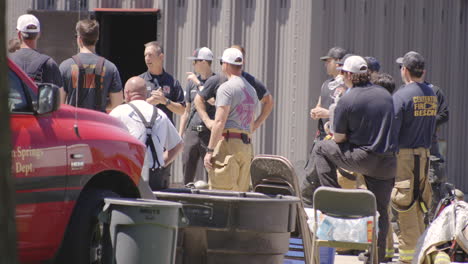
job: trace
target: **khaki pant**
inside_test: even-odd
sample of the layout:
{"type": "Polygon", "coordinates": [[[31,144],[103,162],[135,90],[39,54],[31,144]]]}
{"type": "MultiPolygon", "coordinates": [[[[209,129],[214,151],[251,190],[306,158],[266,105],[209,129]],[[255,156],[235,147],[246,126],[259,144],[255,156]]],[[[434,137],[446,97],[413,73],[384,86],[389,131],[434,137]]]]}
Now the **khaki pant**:
{"type": "Polygon", "coordinates": [[[405,263],[411,263],[417,241],[424,231],[426,227],[424,221],[424,211],[430,208],[431,204],[432,190],[428,178],[429,154],[429,150],[424,148],[419,148],[415,149],[401,149],[397,155],[397,172],[395,186],[392,191],[391,198],[392,207],[398,212],[398,223],[400,231],[398,235],[399,243],[399,251],[400,257],[399,261],[405,263]],[[415,158],[419,157],[419,201],[414,202],[413,192],[415,175],[415,158]],[[420,205],[421,201],[426,205],[420,205]]]}
{"type": "MultiPolygon", "coordinates": [[[[253,156],[252,145],[243,143],[242,139],[232,138],[226,139],[222,138],[218,143],[214,150],[212,161],[213,169],[208,170],[209,184],[210,189],[228,190],[245,192],[249,190],[251,180],[250,173],[250,167],[253,156]]],[[[230,133],[244,133],[246,132],[229,129],[230,133]]]]}

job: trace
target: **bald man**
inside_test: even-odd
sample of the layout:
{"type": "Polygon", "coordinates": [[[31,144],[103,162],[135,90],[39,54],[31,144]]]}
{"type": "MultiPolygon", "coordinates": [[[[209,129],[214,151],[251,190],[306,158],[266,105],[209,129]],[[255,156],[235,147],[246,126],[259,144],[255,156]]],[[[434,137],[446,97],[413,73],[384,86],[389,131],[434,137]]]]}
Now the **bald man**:
{"type": "Polygon", "coordinates": [[[167,179],[170,175],[167,167],[181,151],[183,147],[183,142],[176,129],[164,112],[156,107],[145,101],[147,92],[145,80],[140,77],[132,77],[126,82],[124,92],[125,100],[126,104],[120,105],[113,109],[109,114],[118,119],[124,123],[130,133],[147,146],[147,149],[144,166],[142,172],[142,178],[149,183],[150,187],[154,190],[163,189],[168,187],[169,181],[161,181],[161,179],[167,179]],[[148,138],[146,124],[151,128],[151,138],[148,138]],[[144,117],[145,121],[141,121],[144,117]],[[154,144],[154,148],[150,147],[154,144]]]}

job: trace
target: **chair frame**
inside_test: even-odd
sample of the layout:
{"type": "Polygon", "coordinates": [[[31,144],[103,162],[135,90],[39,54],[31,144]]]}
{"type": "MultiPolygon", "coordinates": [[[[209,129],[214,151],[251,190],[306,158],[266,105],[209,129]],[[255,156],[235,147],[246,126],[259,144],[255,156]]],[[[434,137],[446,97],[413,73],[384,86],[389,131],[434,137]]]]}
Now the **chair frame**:
{"type": "Polygon", "coordinates": [[[305,212],[297,176],[293,166],[289,160],[284,157],[275,155],[263,155],[263,154],[255,157],[252,162],[251,169],[252,183],[254,190],[264,193],[269,194],[285,193],[289,192],[289,195],[295,196],[301,199],[301,202],[297,204],[297,223],[296,227],[301,236],[303,241],[304,259],[305,264],[313,264],[312,255],[312,234],[307,223],[307,216],[305,212]],[[278,164],[281,169],[277,168],[273,169],[269,166],[273,164],[278,164]],[[257,171],[260,175],[255,175],[257,171]]]}
{"type": "Polygon", "coordinates": [[[376,200],[374,194],[368,190],[354,189],[343,189],[327,187],[319,187],[314,193],[313,205],[314,213],[313,233],[312,244],[312,251],[311,255],[312,263],[320,264],[319,246],[327,247],[353,249],[362,250],[369,249],[370,253],[371,263],[378,264],[376,225],[377,221],[377,209],[376,200]],[[318,228],[318,209],[324,214],[330,216],[345,219],[356,219],[373,216],[372,235],[372,241],[364,243],[340,241],[320,240],[316,236],[318,228]]]}

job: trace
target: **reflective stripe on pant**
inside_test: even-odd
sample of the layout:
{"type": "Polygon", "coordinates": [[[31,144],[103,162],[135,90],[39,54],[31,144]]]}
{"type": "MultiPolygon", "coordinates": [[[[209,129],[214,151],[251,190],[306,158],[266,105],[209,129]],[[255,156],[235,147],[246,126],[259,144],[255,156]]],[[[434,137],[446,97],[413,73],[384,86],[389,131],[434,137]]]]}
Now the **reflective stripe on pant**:
{"type": "Polygon", "coordinates": [[[419,202],[424,202],[427,209],[430,207],[432,193],[430,184],[428,180],[428,165],[429,150],[424,148],[418,148],[416,149],[401,149],[397,155],[397,172],[395,186],[392,191],[391,200],[393,208],[398,211],[398,218],[397,222],[399,226],[400,231],[398,235],[399,245],[400,261],[406,263],[410,263],[413,257],[416,244],[419,238],[426,228],[424,221],[424,212],[419,202]],[[414,172],[419,174],[419,201],[414,202],[413,192],[415,176],[414,172]],[[419,165],[419,170],[415,172],[415,166],[419,165]],[[414,159],[419,157],[419,161],[414,159]]]}
{"type": "Polygon", "coordinates": [[[250,167],[253,156],[252,153],[252,148],[251,144],[245,144],[239,139],[231,138],[227,140],[223,139],[219,141],[214,151],[212,160],[213,168],[214,169],[208,170],[209,183],[210,189],[216,189],[238,191],[244,192],[249,190],[251,180],[250,173],[250,167]]]}
{"type": "Polygon", "coordinates": [[[448,264],[452,263],[448,254],[442,251],[437,251],[439,252],[435,252],[431,253],[432,259],[432,263],[435,264],[448,264]]]}
{"type": "Polygon", "coordinates": [[[392,212],[391,214],[391,209],[390,206],[388,211],[389,213],[389,226],[387,234],[386,243],[386,251],[385,258],[393,258],[395,254],[394,245],[393,232],[393,228],[391,224],[391,218],[392,212]]]}

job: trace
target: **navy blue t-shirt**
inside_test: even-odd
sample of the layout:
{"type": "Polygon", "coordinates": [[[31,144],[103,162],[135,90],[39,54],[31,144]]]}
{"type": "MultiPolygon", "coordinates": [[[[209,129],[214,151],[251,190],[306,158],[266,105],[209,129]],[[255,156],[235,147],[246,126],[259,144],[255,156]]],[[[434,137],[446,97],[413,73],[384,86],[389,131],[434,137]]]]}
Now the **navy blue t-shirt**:
{"type": "Polygon", "coordinates": [[[369,151],[380,153],[395,152],[397,146],[396,137],[392,132],[392,128],[394,121],[394,113],[392,96],[387,90],[379,86],[369,84],[362,87],[354,87],[344,94],[338,102],[334,114],[334,125],[336,133],[346,134],[348,140],[352,145],[357,146],[369,151]]]}
{"type": "MultiPolygon", "coordinates": [[[[227,81],[228,79],[223,73],[219,73],[214,75],[207,80],[204,85],[204,89],[198,93],[206,100],[212,98],[216,98],[216,93],[220,85],[227,81]]],[[[255,90],[257,94],[259,101],[262,100],[265,95],[269,94],[269,92],[266,88],[264,84],[249,73],[242,71],[242,77],[244,77],[255,90]]]]}
{"type": "MultiPolygon", "coordinates": [[[[157,90],[160,86],[162,90],[166,98],[167,98],[174,102],[180,103],[185,106],[184,97],[184,93],[179,81],[174,78],[174,77],[163,70],[163,73],[160,75],[153,75],[148,71],[138,76],[142,78],[148,83],[146,84],[150,86],[149,90],[157,90]]],[[[168,109],[164,104],[158,104],[157,107],[161,109],[168,117],[173,124],[173,115],[172,111],[168,109]]]]}
{"type": "MultiPolygon", "coordinates": [[[[205,101],[212,98],[216,98],[216,94],[219,86],[228,80],[227,76],[222,72],[212,76],[205,81],[203,90],[198,93],[205,101]]],[[[259,101],[266,95],[270,93],[269,92],[263,83],[250,74],[246,72],[242,71],[242,77],[244,77],[255,90],[257,94],[259,101]]],[[[207,109],[206,109],[208,116],[212,119],[214,119],[216,110],[215,106],[207,105],[207,109]]]]}
{"type": "Polygon", "coordinates": [[[417,148],[419,147],[430,148],[431,144],[431,139],[435,130],[437,110],[438,107],[437,98],[433,90],[427,85],[423,83],[411,83],[404,86],[394,93],[393,98],[395,113],[395,132],[398,136],[398,144],[399,148],[417,148]]]}
{"type": "Polygon", "coordinates": [[[27,48],[22,48],[17,51],[9,55],[9,58],[28,74],[35,82],[40,83],[53,83],[59,87],[63,87],[63,82],[61,74],[58,66],[56,62],[50,57],[44,54],[42,54],[33,49],[27,48]]]}

